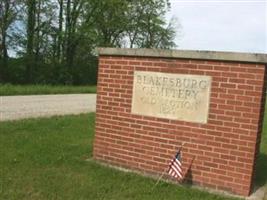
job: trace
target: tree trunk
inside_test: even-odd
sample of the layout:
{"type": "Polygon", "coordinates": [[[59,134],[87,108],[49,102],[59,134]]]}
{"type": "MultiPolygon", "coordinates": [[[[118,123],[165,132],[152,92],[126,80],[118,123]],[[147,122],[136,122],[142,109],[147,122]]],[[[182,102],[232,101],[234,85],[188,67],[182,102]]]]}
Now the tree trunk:
{"type": "Polygon", "coordinates": [[[36,37],[34,43],[35,55],[34,60],[35,58],[34,62],[37,63],[39,61],[40,57],[40,48],[41,44],[40,46],[41,41],[40,32],[41,26],[40,28],[41,24],[41,20],[40,16],[41,12],[41,4],[42,4],[41,0],[38,0],[36,8],[37,9],[35,14],[36,22],[36,32],[35,30],[34,34],[36,37]]]}
{"type": "Polygon", "coordinates": [[[34,46],[34,33],[36,18],[35,19],[36,5],[36,0],[28,0],[27,2],[28,6],[27,27],[27,44],[26,55],[26,59],[27,65],[26,63],[27,79],[27,83],[32,83],[33,79],[34,65],[34,54],[33,50],[34,46]]]}
{"type": "Polygon", "coordinates": [[[0,82],[5,82],[7,79],[7,75],[6,71],[8,66],[8,53],[7,49],[6,40],[8,25],[8,21],[10,9],[10,2],[8,1],[6,1],[4,5],[4,13],[2,16],[2,27],[1,38],[2,36],[1,49],[2,61],[0,69],[0,82]]]}
{"type": "Polygon", "coordinates": [[[65,31],[65,60],[67,65],[71,64],[69,62],[69,58],[70,54],[69,56],[70,46],[70,39],[71,41],[70,37],[71,21],[71,0],[67,0],[66,12],[66,16],[65,31]]]}
{"type": "Polygon", "coordinates": [[[2,51],[1,55],[2,53],[2,60],[1,58],[2,62],[0,64],[1,64],[0,69],[0,82],[4,82],[7,81],[7,76],[6,78],[7,74],[6,72],[8,65],[8,55],[6,43],[6,33],[4,30],[2,33],[1,51],[2,51]]]}
{"type": "Polygon", "coordinates": [[[69,0],[67,1],[66,20],[66,28],[65,32],[66,38],[66,63],[70,70],[70,72],[71,72],[73,65],[74,60],[76,52],[77,40],[76,36],[77,22],[79,15],[80,10],[82,6],[82,3],[78,0],[71,2],[71,0],[69,0]]]}
{"type": "Polygon", "coordinates": [[[57,49],[57,58],[59,63],[61,62],[62,48],[62,36],[63,20],[63,0],[59,0],[59,17],[58,21],[59,25],[58,34],[57,49]]]}
{"type": "Polygon", "coordinates": [[[7,67],[8,59],[8,55],[6,41],[6,33],[4,32],[2,36],[3,37],[2,40],[2,44],[3,58],[3,67],[6,68],[7,67]]]}

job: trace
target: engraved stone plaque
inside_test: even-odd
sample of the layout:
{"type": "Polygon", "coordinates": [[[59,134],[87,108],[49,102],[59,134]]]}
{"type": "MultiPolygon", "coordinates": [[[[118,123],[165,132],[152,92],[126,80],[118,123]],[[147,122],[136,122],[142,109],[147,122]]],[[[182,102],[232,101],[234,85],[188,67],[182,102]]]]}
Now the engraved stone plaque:
{"type": "Polygon", "coordinates": [[[209,110],[209,106],[211,83],[211,77],[209,76],[198,75],[176,74],[155,72],[135,71],[134,74],[134,80],[131,112],[134,114],[157,117],[171,119],[181,120],[190,122],[207,123],[209,110]]]}

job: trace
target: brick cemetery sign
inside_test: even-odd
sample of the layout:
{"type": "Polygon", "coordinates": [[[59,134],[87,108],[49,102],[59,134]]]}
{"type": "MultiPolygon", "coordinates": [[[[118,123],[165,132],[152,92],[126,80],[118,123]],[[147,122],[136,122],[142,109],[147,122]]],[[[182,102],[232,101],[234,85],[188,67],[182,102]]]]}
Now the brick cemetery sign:
{"type": "MultiPolygon", "coordinates": [[[[183,176],[183,181],[236,194],[246,196],[250,194],[253,188],[253,180],[255,173],[255,164],[259,149],[262,127],[265,99],[265,80],[267,55],[261,54],[228,53],[220,52],[159,50],[139,49],[122,49],[104,48],[99,50],[99,65],[97,95],[96,124],[96,131],[94,143],[94,158],[102,162],[140,172],[145,174],[158,176],[169,168],[169,164],[180,146],[184,144],[180,153],[183,176]]],[[[166,172],[163,178],[175,179],[166,172]]]]}

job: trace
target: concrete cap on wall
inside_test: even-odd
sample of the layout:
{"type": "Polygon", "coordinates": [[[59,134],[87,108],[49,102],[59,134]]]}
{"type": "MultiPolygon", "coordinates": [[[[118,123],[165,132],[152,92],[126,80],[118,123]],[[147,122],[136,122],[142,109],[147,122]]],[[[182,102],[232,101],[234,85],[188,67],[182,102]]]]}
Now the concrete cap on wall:
{"type": "Polygon", "coordinates": [[[212,51],[185,50],[176,50],[154,49],[146,49],[138,48],[140,49],[120,48],[98,48],[97,50],[99,55],[122,56],[148,57],[167,58],[175,58],[188,59],[209,60],[230,61],[241,62],[258,63],[262,63],[267,64],[267,54],[249,53],[224,52],[212,51]]]}

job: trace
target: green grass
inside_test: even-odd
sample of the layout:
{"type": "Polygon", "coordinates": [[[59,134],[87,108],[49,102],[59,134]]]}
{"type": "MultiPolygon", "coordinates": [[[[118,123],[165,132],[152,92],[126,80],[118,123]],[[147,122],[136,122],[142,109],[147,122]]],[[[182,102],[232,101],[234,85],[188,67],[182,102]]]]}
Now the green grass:
{"type": "MultiPolygon", "coordinates": [[[[256,175],[255,180],[256,186],[261,186],[266,185],[266,194],[267,192],[267,155],[267,117],[265,113],[263,131],[261,139],[261,143],[260,152],[257,162],[256,169],[256,175]]],[[[267,200],[267,196],[266,195],[266,200],[267,200]]],[[[266,111],[264,112],[266,113],[266,111]]]]}
{"type": "MultiPolygon", "coordinates": [[[[123,172],[99,165],[93,161],[87,161],[92,155],[92,148],[94,132],[94,125],[95,115],[93,113],[76,116],[70,116],[36,119],[25,120],[10,122],[0,122],[0,199],[7,200],[48,200],[52,199],[63,200],[163,200],[230,200],[231,198],[210,194],[206,192],[186,187],[160,182],[154,191],[150,190],[155,183],[155,180],[130,173],[123,172]]],[[[262,147],[262,153],[266,153],[266,136],[265,134],[262,147]]],[[[267,172],[261,168],[261,174],[267,172]]],[[[261,160],[262,164],[267,161],[261,160]]]]}
{"type": "Polygon", "coordinates": [[[62,86],[42,85],[18,85],[4,84],[0,84],[0,96],[20,95],[31,95],[50,94],[69,94],[88,93],[96,93],[96,86],[62,86]]]}

